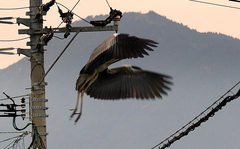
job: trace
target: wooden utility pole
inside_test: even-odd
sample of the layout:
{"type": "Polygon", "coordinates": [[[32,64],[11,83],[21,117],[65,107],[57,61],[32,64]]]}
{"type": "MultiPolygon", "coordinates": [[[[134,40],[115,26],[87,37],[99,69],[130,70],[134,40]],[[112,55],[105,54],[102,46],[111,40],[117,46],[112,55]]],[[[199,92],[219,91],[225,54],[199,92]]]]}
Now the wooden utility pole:
{"type": "MultiPolygon", "coordinates": [[[[44,50],[43,46],[47,43],[42,43],[40,39],[45,34],[49,33],[49,28],[43,28],[43,15],[46,15],[46,12],[43,12],[39,9],[42,4],[42,0],[29,0],[30,4],[30,11],[25,14],[31,17],[29,18],[17,18],[17,23],[22,24],[30,28],[28,29],[19,29],[18,32],[20,34],[28,34],[30,37],[30,42],[27,43],[27,46],[30,46],[30,49],[18,49],[18,54],[23,54],[30,57],[31,68],[30,72],[31,86],[31,97],[29,103],[29,117],[33,124],[32,131],[34,133],[37,128],[38,135],[42,138],[34,142],[33,149],[37,149],[38,147],[43,146],[47,149],[47,142],[46,119],[49,116],[45,113],[48,108],[46,106],[47,99],[45,97],[45,85],[47,85],[44,80],[45,76],[44,63],[44,50]]],[[[70,32],[81,32],[104,31],[118,31],[118,22],[114,20],[114,25],[106,26],[105,27],[99,26],[75,27],[71,28],[70,32]]],[[[54,33],[63,33],[68,30],[65,28],[53,28],[54,33]]]]}

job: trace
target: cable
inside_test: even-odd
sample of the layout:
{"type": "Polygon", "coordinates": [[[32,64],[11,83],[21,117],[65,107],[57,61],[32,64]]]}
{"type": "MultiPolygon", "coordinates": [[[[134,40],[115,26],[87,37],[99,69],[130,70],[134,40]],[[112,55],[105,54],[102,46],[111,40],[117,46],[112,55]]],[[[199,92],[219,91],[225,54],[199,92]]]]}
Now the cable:
{"type": "MultiPolygon", "coordinates": [[[[11,97],[12,99],[22,97],[30,96],[30,94],[26,94],[24,95],[23,95],[11,97]]],[[[5,100],[9,100],[9,98],[2,98],[4,99],[0,99],[0,101],[5,100]]]]}
{"type": "MultiPolygon", "coordinates": [[[[68,8],[65,6],[57,2],[55,2],[58,8],[58,12],[60,13],[60,9],[61,10],[59,6],[58,5],[58,4],[62,6],[68,10],[68,12],[70,12],[68,8]]],[[[64,21],[62,20],[60,24],[59,23],[58,27],[53,30],[53,34],[56,30],[58,30],[61,25],[64,21]]],[[[65,39],[63,38],[58,38],[61,39],[65,39]]],[[[60,16],[61,18],[61,13],[60,16]]]]}
{"type": "Polygon", "coordinates": [[[37,148],[42,149],[46,149],[46,148],[41,137],[40,136],[37,130],[37,128],[34,124],[33,126],[33,130],[34,130],[33,134],[32,141],[27,149],[29,149],[33,146],[34,149],[37,148]],[[38,139],[39,137],[40,145],[41,146],[37,146],[38,139]]]}
{"type": "Polygon", "coordinates": [[[2,143],[6,141],[8,141],[12,139],[14,139],[18,137],[19,137],[19,135],[14,137],[13,137],[0,141],[0,143],[2,143]]]}
{"type": "Polygon", "coordinates": [[[236,2],[240,2],[239,0],[228,0],[231,1],[236,2]]]}
{"type": "Polygon", "coordinates": [[[112,8],[109,3],[108,0],[106,0],[106,2],[110,9],[112,8]]]}
{"type": "Polygon", "coordinates": [[[71,10],[72,13],[73,9],[75,9],[76,5],[77,6],[80,1],[81,0],[78,0],[76,4],[75,4],[71,10]]]}
{"type": "Polygon", "coordinates": [[[224,7],[236,9],[240,9],[239,7],[234,7],[220,4],[218,4],[207,2],[195,0],[188,0],[190,1],[202,3],[207,4],[219,6],[224,7]]]}
{"type": "Polygon", "coordinates": [[[74,15],[75,15],[79,18],[87,23],[92,24],[90,22],[85,19],[74,13],[74,15]]]}
{"type": "Polygon", "coordinates": [[[40,85],[42,83],[44,79],[51,70],[53,67],[57,62],[66,50],[71,43],[75,38],[81,30],[79,30],[79,32],[78,30],[69,42],[60,54],[53,63],[47,71],[39,83],[40,85]]]}
{"type": "Polygon", "coordinates": [[[29,38],[31,37],[26,37],[24,38],[17,39],[9,40],[0,40],[0,42],[11,42],[24,40],[29,38]]]}
{"type": "Polygon", "coordinates": [[[13,105],[14,110],[13,108],[14,111],[13,120],[12,124],[15,129],[19,131],[21,131],[27,128],[28,126],[33,125],[35,124],[31,123],[28,123],[25,127],[21,128],[18,128],[16,124],[16,120],[17,114],[16,105],[14,100],[4,92],[3,93],[8,99],[12,101],[14,106],[13,105]]]}
{"type": "Polygon", "coordinates": [[[69,11],[71,10],[69,9],[64,5],[58,2],[54,2],[58,5],[61,5],[62,6],[69,11]]]}
{"type": "MultiPolygon", "coordinates": [[[[73,14],[75,15],[82,20],[90,24],[90,22],[81,17],[75,13],[73,14]]],[[[56,2],[57,5],[61,5],[62,6],[66,9],[71,12],[73,10],[68,9],[67,7],[60,3],[56,2]]],[[[61,24],[62,24],[62,23],[61,22],[61,24]]],[[[60,25],[59,24],[59,26],[60,26],[60,25]]]]}
{"type": "Polygon", "coordinates": [[[9,21],[7,21],[13,19],[17,19],[17,17],[0,17],[0,23],[3,24],[18,24],[18,25],[20,24],[15,22],[9,21]]]}
{"type": "Polygon", "coordinates": [[[28,131],[25,131],[20,134],[20,135],[10,138],[0,141],[0,143],[11,140],[12,139],[16,139],[14,141],[10,142],[11,143],[7,145],[4,149],[9,149],[14,147],[14,146],[18,147],[17,146],[20,140],[23,140],[24,143],[24,137],[25,137],[32,132],[28,131]],[[14,145],[11,145],[12,144],[14,145]]]}
{"type": "Polygon", "coordinates": [[[0,10],[13,10],[26,9],[30,7],[20,7],[18,8],[0,8],[0,10]]]}
{"type": "Polygon", "coordinates": [[[16,130],[21,131],[27,128],[28,126],[33,125],[35,125],[33,123],[29,123],[25,126],[22,128],[18,128],[16,124],[16,117],[17,116],[13,117],[13,126],[16,130]]]}
{"type": "Polygon", "coordinates": [[[29,8],[40,7],[38,6],[33,6],[29,7],[24,7],[10,8],[0,8],[0,10],[14,10],[25,9],[29,8]]]}
{"type": "Polygon", "coordinates": [[[4,134],[13,133],[24,133],[22,132],[18,132],[20,131],[16,132],[0,132],[0,134],[4,134]]]}
{"type": "Polygon", "coordinates": [[[224,95],[225,96],[233,90],[236,86],[240,84],[240,81],[235,85],[223,95],[216,101],[210,106],[205,110],[202,112],[192,120],[180,129],[161,142],[153,147],[151,148],[153,149],[158,147],[160,149],[164,149],[167,147],[168,147],[176,141],[180,139],[184,136],[188,135],[189,132],[194,130],[195,128],[200,126],[201,124],[201,123],[205,122],[217,112],[223,108],[227,103],[239,97],[240,95],[240,88],[238,91],[235,95],[229,96],[223,99],[224,95]]]}

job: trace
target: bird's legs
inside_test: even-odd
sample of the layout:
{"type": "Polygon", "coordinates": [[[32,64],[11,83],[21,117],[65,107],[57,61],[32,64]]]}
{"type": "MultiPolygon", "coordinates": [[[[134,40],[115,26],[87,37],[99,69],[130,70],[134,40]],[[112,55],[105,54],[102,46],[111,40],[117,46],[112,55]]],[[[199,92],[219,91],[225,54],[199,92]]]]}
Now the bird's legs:
{"type": "Polygon", "coordinates": [[[79,79],[78,77],[77,84],[81,84],[79,85],[82,87],[78,88],[78,93],[77,100],[76,104],[75,109],[71,109],[73,110],[72,116],[71,114],[70,119],[76,114],[78,114],[78,116],[75,121],[75,123],[78,121],[81,116],[82,112],[83,98],[84,93],[85,93],[91,84],[97,79],[98,75],[97,73],[96,75],[96,72],[88,78],[86,79],[88,80],[81,80],[81,76],[79,79]],[[80,102],[80,106],[79,104],[80,109],[79,113],[77,113],[79,101],[79,97],[81,93],[80,102]]]}
{"type": "Polygon", "coordinates": [[[82,112],[83,98],[84,92],[82,92],[80,93],[78,93],[76,104],[75,109],[71,109],[73,110],[73,112],[70,117],[71,119],[74,115],[78,114],[78,116],[75,120],[75,123],[78,121],[81,116],[82,112]],[[80,108],[79,114],[78,112],[77,114],[78,107],[78,103],[80,108]],[[79,94],[80,95],[81,94],[80,100],[79,98],[79,94]],[[79,103],[79,99],[80,101],[80,105],[79,103]]]}

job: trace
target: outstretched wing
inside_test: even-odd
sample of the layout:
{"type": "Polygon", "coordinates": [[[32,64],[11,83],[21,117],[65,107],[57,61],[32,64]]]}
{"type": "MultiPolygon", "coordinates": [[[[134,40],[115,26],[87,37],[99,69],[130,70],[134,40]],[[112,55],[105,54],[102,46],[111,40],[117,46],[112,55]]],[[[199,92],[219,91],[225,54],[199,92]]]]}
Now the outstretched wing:
{"type": "Polygon", "coordinates": [[[149,51],[153,51],[154,50],[150,47],[158,47],[155,45],[159,43],[149,39],[140,38],[135,36],[130,36],[127,34],[113,34],[102,42],[92,53],[87,63],[83,68],[80,73],[92,73],[95,69],[104,64],[108,66],[113,63],[120,60],[130,58],[144,57],[144,55],[148,55],[147,50],[149,51]]]}
{"type": "Polygon", "coordinates": [[[123,99],[128,98],[147,99],[151,98],[153,99],[157,97],[161,98],[163,94],[167,95],[167,90],[170,90],[171,80],[170,82],[171,77],[166,75],[155,73],[156,72],[145,71],[140,68],[136,67],[126,66],[122,66],[117,68],[107,69],[100,73],[96,81],[87,89],[86,93],[91,97],[99,99],[123,99]]]}

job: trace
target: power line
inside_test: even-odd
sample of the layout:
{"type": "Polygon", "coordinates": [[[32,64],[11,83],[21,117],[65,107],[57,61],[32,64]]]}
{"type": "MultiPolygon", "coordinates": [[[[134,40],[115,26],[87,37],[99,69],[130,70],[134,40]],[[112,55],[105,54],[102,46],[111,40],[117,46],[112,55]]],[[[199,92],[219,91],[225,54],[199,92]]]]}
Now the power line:
{"type": "Polygon", "coordinates": [[[14,17],[2,17],[0,18],[0,23],[2,23],[2,24],[16,24],[16,23],[9,21],[8,20],[10,20],[10,19],[16,19],[14,17]],[[7,20],[7,21],[6,21],[7,20]]]}
{"type": "Polygon", "coordinates": [[[72,11],[74,11],[72,10],[76,8],[75,7],[79,4],[80,0],[78,0],[71,10],[72,11]]]}
{"type": "Polygon", "coordinates": [[[24,38],[17,39],[9,40],[0,40],[0,42],[12,42],[24,40],[29,38],[31,37],[26,37],[24,38]]]}
{"type": "MultiPolygon", "coordinates": [[[[11,97],[12,99],[17,98],[23,97],[30,96],[30,94],[24,94],[26,95],[22,95],[11,97]]],[[[4,99],[0,99],[0,101],[5,100],[9,100],[9,98],[2,98],[4,99]]]]}
{"type": "Polygon", "coordinates": [[[236,9],[240,9],[239,7],[228,6],[226,5],[219,4],[207,2],[195,0],[188,0],[191,1],[201,3],[213,5],[224,7],[236,9]]]}
{"type": "Polygon", "coordinates": [[[0,8],[0,10],[13,10],[26,9],[30,7],[19,7],[17,8],[0,8]]]}
{"type": "Polygon", "coordinates": [[[21,132],[21,134],[17,136],[13,137],[0,141],[0,143],[1,143],[14,139],[14,140],[7,145],[4,149],[8,149],[17,147],[18,145],[20,149],[21,147],[20,148],[19,143],[22,139],[23,143],[23,146],[25,149],[24,145],[25,147],[24,143],[24,139],[27,135],[31,133],[30,131],[23,131],[25,132],[21,132]]]}
{"type": "Polygon", "coordinates": [[[5,10],[10,11],[8,10],[13,10],[26,9],[31,8],[38,7],[40,6],[33,6],[29,7],[25,6],[27,7],[23,7],[9,8],[0,8],[0,10],[4,10],[5,12],[5,10]]]}
{"type": "MultiPolygon", "coordinates": [[[[71,12],[74,12],[72,10],[74,9],[71,10],[64,5],[58,2],[55,3],[58,5],[60,5],[66,9],[71,12]]],[[[75,13],[73,14],[82,20],[90,24],[90,22],[86,20],[77,14],[75,13]]],[[[59,27],[63,22],[58,26],[59,27]]],[[[75,8],[74,6],[73,8],[75,8]]],[[[79,0],[79,2],[80,2],[80,1],[79,0]]],[[[76,5],[76,4],[75,3],[75,5],[76,5]]]]}
{"type": "Polygon", "coordinates": [[[74,13],[75,17],[76,16],[87,23],[91,24],[91,23],[77,14],[74,13]]]}
{"type": "Polygon", "coordinates": [[[231,1],[236,2],[240,2],[239,0],[228,0],[231,1]]]}
{"type": "Polygon", "coordinates": [[[48,74],[57,62],[66,50],[68,47],[72,42],[78,34],[80,31],[79,29],[79,31],[75,33],[75,34],[66,46],[60,54],[53,63],[50,67],[46,72],[45,74],[39,83],[40,85],[42,83],[44,79],[48,74]]]}
{"type": "Polygon", "coordinates": [[[106,0],[106,2],[109,7],[110,9],[111,7],[109,3],[108,0],[106,0]]]}
{"type": "Polygon", "coordinates": [[[6,134],[19,133],[23,133],[23,131],[19,131],[17,132],[0,132],[0,134],[6,134]]]}
{"type": "Polygon", "coordinates": [[[235,95],[225,97],[227,94],[231,92],[232,92],[233,89],[240,84],[240,81],[230,89],[216,101],[210,106],[205,110],[202,112],[192,120],[180,129],[158,144],[151,148],[154,149],[158,147],[160,149],[164,149],[168,147],[176,141],[180,139],[184,136],[188,135],[189,132],[194,130],[195,128],[200,126],[203,122],[205,122],[217,112],[223,108],[227,103],[239,97],[240,95],[240,88],[238,91],[235,95]],[[223,99],[224,96],[225,98],[223,99]]]}
{"type": "Polygon", "coordinates": [[[8,141],[12,139],[18,138],[19,136],[20,135],[13,137],[0,141],[0,143],[2,143],[8,141]]]}

